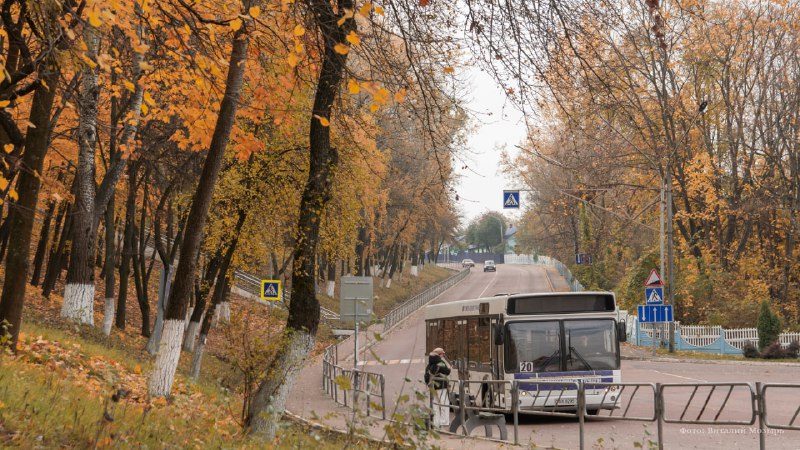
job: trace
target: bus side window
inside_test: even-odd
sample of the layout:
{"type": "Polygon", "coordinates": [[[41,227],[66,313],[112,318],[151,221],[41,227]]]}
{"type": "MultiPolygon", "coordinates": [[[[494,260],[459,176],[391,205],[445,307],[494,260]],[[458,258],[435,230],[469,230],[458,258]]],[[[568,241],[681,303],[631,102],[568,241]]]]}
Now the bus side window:
{"type": "Polygon", "coordinates": [[[441,347],[441,338],[439,330],[439,320],[432,320],[427,322],[427,329],[426,340],[427,344],[426,349],[426,353],[430,353],[434,348],[441,347]]]}
{"type": "Polygon", "coordinates": [[[456,341],[456,321],[453,319],[443,319],[443,330],[441,346],[448,355],[448,359],[452,362],[458,362],[460,357],[459,350],[456,341]]]}

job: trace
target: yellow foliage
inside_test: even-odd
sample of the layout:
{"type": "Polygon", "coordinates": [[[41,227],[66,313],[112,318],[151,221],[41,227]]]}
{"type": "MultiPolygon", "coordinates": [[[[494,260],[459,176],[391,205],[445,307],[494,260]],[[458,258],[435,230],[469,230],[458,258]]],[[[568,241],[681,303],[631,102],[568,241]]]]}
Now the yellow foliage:
{"type": "Polygon", "coordinates": [[[357,46],[360,44],[361,40],[360,36],[354,31],[351,30],[349,34],[346,36],[346,40],[351,44],[357,46]]]}
{"type": "Polygon", "coordinates": [[[358,82],[352,79],[348,80],[348,87],[349,93],[354,95],[359,93],[360,92],[360,88],[358,82]]]}
{"type": "Polygon", "coordinates": [[[334,47],[334,51],[339,54],[344,55],[348,54],[349,52],[349,47],[341,43],[337,43],[334,47]]]}

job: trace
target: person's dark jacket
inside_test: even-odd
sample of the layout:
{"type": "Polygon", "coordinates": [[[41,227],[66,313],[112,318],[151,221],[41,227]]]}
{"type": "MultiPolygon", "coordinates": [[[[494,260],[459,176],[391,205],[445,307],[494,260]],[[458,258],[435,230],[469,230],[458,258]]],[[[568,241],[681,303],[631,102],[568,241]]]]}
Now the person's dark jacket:
{"type": "Polygon", "coordinates": [[[426,368],[425,378],[425,382],[434,389],[438,390],[447,388],[447,380],[435,379],[437,377],[446,377],[450,374],[451,370],[440,356],[436,355],[429,355],[429,362],[426,368]]]}

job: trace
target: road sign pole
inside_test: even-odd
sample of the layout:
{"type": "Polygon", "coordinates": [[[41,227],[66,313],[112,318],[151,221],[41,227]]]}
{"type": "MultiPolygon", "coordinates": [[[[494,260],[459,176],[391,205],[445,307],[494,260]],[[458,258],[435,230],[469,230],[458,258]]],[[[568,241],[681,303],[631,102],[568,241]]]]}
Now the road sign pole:
{"type": "Polygon", "coordinates": [[[358,369],[358,338],[359,330],[357,317],[354,313],[355,330],[354,331],[354,369],[358,369]]]}
{"type": "Polygon", "coordinates": [[[656,323],[651,323],[651,333],[653,345],[652,346],[652,356],[656,356],[657,351],[656,342],[656,323]]]}
{"type": "MultiPolygon", "coordinates": [[[[667,222],[666,226],[667,230],[668,258],[668,275],[667,290],[669,300],[667,304],[674,308],[675,277],[674,268],[673,230],[672,183],[671,171],[668,168],[667,173],[666,192],[667,206],[667,222]]],[[[669,331],[669,352],[674,354],[675,347],[673,327],[673,323],[670,323],[668,327],[669,331]]]]}

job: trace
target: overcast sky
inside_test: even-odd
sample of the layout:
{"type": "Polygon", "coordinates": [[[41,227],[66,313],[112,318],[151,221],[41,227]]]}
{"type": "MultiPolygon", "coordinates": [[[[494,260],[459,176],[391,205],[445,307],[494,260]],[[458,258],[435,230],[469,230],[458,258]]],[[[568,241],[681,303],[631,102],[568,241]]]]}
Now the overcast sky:
{"type": "MultiPolygon", "coordinates": [[[[456,161],[456,172],[462,177],[456,191],[461,199],[458,203],[463,215],[463,222],[465,226],[473,219],[487,211],[500,211],[513,222],[520,216],[515,209],[504,210],[502,206],[502,193],[504,189],[520,188],[520,184],[504,176],[500,166],[500,155],[504,147],[510,155],[517,155],[516,145],[523,144],[525,137],[525,130],[522,113],[507,101],[504,92],[490,76],[477,68],[470,71],[471,98],[467,106],[474,113],[473,124],[474,132],[468,136],[467,147],[463,161],[456,161]],[[461,168],[466,164],[469,168],[465,170],[461,168]]],[[[522,193],[521,203],[525,202],[525,194],[522,193]]]]}

